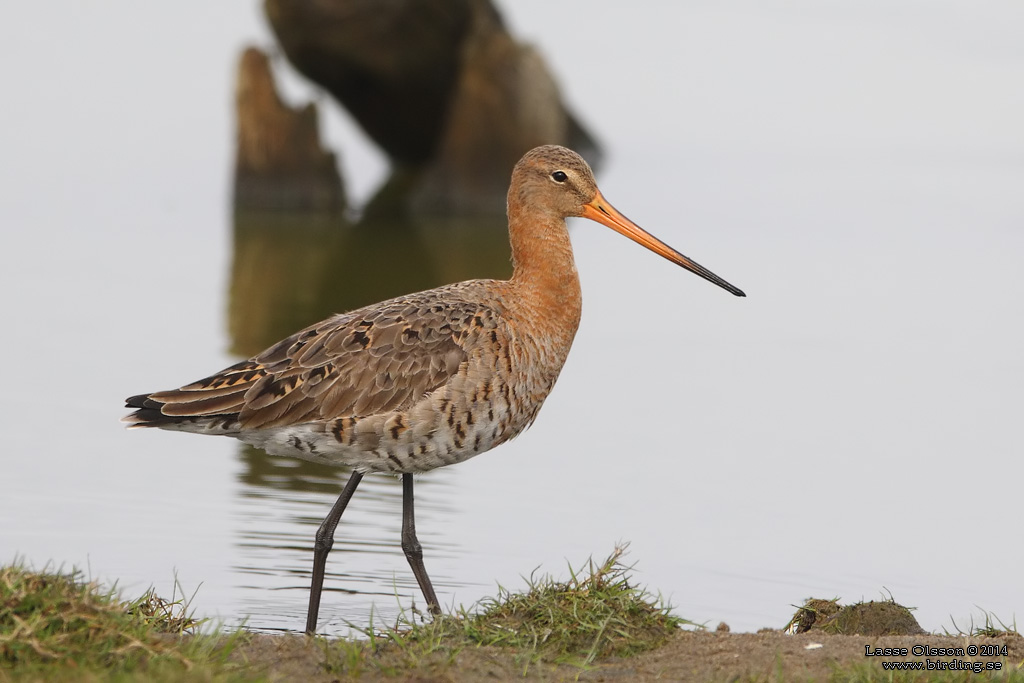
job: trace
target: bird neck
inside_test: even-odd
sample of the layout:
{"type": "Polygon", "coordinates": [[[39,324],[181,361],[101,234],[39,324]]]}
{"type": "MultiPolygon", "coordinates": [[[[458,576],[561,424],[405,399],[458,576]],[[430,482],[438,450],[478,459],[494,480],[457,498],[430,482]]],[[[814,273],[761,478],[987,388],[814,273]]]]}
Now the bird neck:
{"type": "Polygon", "coordinates": [[[513,267],[513,274],[510,283],[521,292],[523,303],[534,309],[535,316],[554,322],[572,335],[578,326],[581,310],[581,290],[565,219],[559,216],[520,211],[514,206],[509,207],[509,228],[513,267]]]}

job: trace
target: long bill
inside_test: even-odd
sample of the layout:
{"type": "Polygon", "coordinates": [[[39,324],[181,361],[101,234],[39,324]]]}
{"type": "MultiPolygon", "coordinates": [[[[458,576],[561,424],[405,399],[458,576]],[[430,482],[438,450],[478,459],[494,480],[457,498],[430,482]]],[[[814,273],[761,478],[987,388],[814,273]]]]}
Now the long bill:
{"type": "Polygon", "coordinates": [[[618,211],[598,192],[593,200],[583,206],[582,216],[603,224],[678,265],[719,286],[737,296],[746,297],[744,292],[702,266],[661,241],[638,226],[618,211]]]}

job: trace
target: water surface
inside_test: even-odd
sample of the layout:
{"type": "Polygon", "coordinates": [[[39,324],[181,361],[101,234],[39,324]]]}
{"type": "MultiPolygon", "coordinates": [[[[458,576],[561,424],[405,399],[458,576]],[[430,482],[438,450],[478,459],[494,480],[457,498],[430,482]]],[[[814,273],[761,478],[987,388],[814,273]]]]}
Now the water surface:
{"type": "MultiPolygon", "coordinates": [[[[810,595],[857,600],[892,594],[933,630],[988,609],[1009,620],[1022,611],[1020,503],[1022,440],[1024,187],[1024,17],[1018,3],[781,3],[691,4],[643,10],[613,2],[600,11],[518,1],[507,8],[509,22],[547,55],[580,115],[607,144],[601,188],[625,214],[749,293],[740,301],[596,225],[579,221],[572,229],[585,300],[583,323],[560,381],[532,430],[490,454],[417,478],[417,525],[431,576],[445,605],[468,604],[538,568],[557,574],[628,539],[639,580],[667,595],[685,617],[746,630],[785,623],[795,603],[810,595]]],[[[406,291],[507,267],[499,227],[407,226],[384,242],[346,225],[279,225],[235,219],[229,208],[234,66],[244,44],[270,40],[252,2],[155,6],[116,1],[84,11],[71,3],[2,9],[6,125],[0,128],[0,238],[6,379],[0,392],[0,427],[6,438],[0,482],[0,558],[75,564],[136,594],[152,584],[169,594],[176,573],[200,613],[266,630],[303,628],[313,533],[342,486],[345,472],[267,457],[228,440],[160,432],[125,432],[118,421],[124,396],[197,380],[319,316],[406,291]]],[[[399,547],[400,486],[394,478],[368,477],[345,514],[329,565],[321,626],[330,633],[422,603],[399,547]]],[[[383,179],[384,163],[335,106],[324,100],[324,124],[358,200],[383,179]]],[[[289,95],[303,100],[316,92],[279,63],[289,95]]]]}

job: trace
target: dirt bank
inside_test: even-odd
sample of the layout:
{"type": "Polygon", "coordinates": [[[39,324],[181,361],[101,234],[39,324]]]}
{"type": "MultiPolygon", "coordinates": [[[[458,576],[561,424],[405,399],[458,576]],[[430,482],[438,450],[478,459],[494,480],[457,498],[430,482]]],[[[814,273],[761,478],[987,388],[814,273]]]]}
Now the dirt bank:
{"type": "MultiPolygon", "coordinates": [[[[602,660],[586,668],[563,664],[531,661],[530,654],[494,647],[464,647],[454,651],[443,648],[421,655],[389,646],[366,660],[346,659],[326,641],[294,636],[255,635],[238,649],[235,655],[264,670],[272,680],[345,681],[400,681],[469,683],[518,679],[530,681],[779,681],[827,680],[839,669],[843,680],[889,680],[889,672],[883,669],[883,662],[947,663],[962,674],[941,680],[985,681],[993,673],[1001,680],[1024,681],[1024,638],[1014,634],[996,638],[922,635],[870,637],[830,635],[818,632],[790,635],[779,632],[744,634],[709,632],[681,632],[660,648],[630,658],[602,660]],[[866,649],[906,648],[907,656],[866,655],[866,649]],[[963,655],[939,656],[926,654],[940,648],[963,648],[963,655]],[[991,663],[994,668],[977,676],[962,667],[984,667],[991,663]]],[[[918,680],[912,674],[901,680],[918,680]]]]}

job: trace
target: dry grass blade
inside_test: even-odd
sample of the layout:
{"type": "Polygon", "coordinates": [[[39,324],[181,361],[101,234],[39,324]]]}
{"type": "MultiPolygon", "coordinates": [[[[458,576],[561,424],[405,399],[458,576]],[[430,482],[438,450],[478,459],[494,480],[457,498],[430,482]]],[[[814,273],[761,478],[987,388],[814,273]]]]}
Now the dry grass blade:
{"type": "Polygon", "coordinates": [[[189,609],[189,602],[173,597],[169,601],[156,594],[154,590],[150,589],[138,599],[124,604],[124,607],[129,614],[135,615],[162,632],[176,634],[194,634],[202,624],[201,620],[195,619],[189,609]]]}

